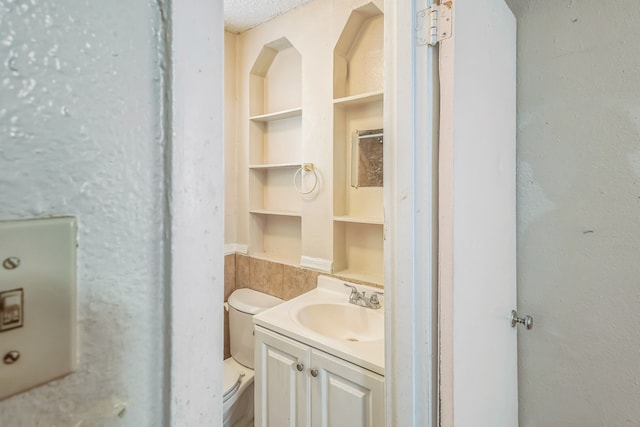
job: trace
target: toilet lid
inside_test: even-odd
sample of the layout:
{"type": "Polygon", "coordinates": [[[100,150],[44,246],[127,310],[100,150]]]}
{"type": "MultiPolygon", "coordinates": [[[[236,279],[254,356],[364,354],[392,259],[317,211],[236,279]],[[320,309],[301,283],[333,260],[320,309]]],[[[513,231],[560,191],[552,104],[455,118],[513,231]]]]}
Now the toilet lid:
{"type": "Polygon", "coordinates": [[[239,387],[240,383],[241,373],[237,369],[232,366],[225,364],[223,372],[223,402],[232,396],[239,387]]]}
{"type": "Polygon", "coordinates": [[[283,302],[282,299],[247,288],[241,288],[236,290],[228,297],[228,304],[233,308],[241,312],[254,315],[283,302]]]}

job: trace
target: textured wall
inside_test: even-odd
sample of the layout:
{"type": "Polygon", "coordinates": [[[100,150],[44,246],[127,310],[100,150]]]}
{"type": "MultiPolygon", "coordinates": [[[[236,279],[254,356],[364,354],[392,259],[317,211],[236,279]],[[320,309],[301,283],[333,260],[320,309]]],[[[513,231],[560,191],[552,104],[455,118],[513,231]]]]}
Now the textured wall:
{"type": "Polygon", "coordinates": [[[158,426],[162,423],[163,319],[163,157],[162,146],[160,14],[156,2],[118,0],[100,3],[77,0],[0,0],[0,219],[24,218],[66,214],[79,217],[78,287],[79,303],[79,369],[74,375],[0,402],[0,426],[158,426]]]}
{"type": "Polygon", "coordinates": [[[640,6],[636,0],[622,0],[606,4],[593,0],[510,0],[510,4],[518,19],[518,227],[519,311],[534,315],[536,322],[535,330],[519,335],[520,427],[549,426],[637,426],[640,421],[640,264],[640,84],[638,77],[640,66],[640,47],[636,42],[640,36],[640,6]]]}

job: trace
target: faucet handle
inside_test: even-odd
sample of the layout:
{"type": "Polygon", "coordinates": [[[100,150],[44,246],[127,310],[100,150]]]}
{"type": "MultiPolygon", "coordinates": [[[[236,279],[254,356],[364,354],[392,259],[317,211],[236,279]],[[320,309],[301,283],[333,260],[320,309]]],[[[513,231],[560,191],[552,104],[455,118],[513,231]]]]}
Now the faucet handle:
{"type": "Polygon", "coordinates": [[[373,292],[369,300],[371,304],[379,304],[379,302],[378,295],[383,296],[384,294],[384,292],[380,292],[374,291],[376,292],[373,292]]]}
{"type": "Polygon", "coordinates": [[[343,283],[344,286],[350,288],[351,290],[352,295],[353,293],[357,293],[358,291],[356,287],[348,284],[347,283],[343,283]]]}
{"type": "Polygon", "coordinates": [[[351,289],[351,292],[349,298],[350,302],[357,300],[359,296],[359,293],[356,287],[348,284],[347,283],[343,283],[344,285],[345,286],[351,289]]]}

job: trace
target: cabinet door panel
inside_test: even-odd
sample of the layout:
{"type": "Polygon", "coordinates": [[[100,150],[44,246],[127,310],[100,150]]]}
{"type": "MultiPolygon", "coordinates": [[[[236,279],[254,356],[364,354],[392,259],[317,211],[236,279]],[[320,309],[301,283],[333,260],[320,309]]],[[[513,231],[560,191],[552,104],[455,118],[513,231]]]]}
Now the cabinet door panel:
{"type": "Polygon", "coordinates": [[[308,425],[308,410],[309,378],[304,369],[309,365],[309,352],[308,347],[260,328],[256,326],[255,339],[255,426],[264,427],[300,427],[308,425]],[[304,365],[303,371],[298,371],[297,366],[300,362],[304,365]]]}
{"type": "Polygon", "coordinates": [[[312,400],[311,404],[312,426],[317,427],[384,427],[384,378],[381,376],[337,358],[316,350],[312,350],[311,361],[312,369],[318,370],[318,376],[312,379],[312,400]]]}

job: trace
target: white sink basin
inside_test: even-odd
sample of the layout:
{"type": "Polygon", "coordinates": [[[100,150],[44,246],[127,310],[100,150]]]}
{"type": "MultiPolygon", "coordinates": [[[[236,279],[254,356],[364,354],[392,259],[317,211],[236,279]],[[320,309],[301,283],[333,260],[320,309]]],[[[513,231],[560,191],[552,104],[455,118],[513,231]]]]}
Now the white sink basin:
{"type": "Polygon", "coordinates": [[[384,296],[379,297],[382,308],[372,309],[348,303],[351,289],[343,285],[355,285],[360,292],[365,291],[367,296],[381,289],[345,282],[336,278],[320,275],[315,289],[255,315],[252,319],[256,325],[265,328],[363,367],[384,376],[384,296]]]}
{"type": "Polygon", "coordinates": [[[317,333],[331,338],[355,342],[380,340],[384,338],[384,316],[381,310],[366,308],[346,303],[348,304],[312,304],[301,307],[294,314],[294,318],[305,327],[317,333]]]}

